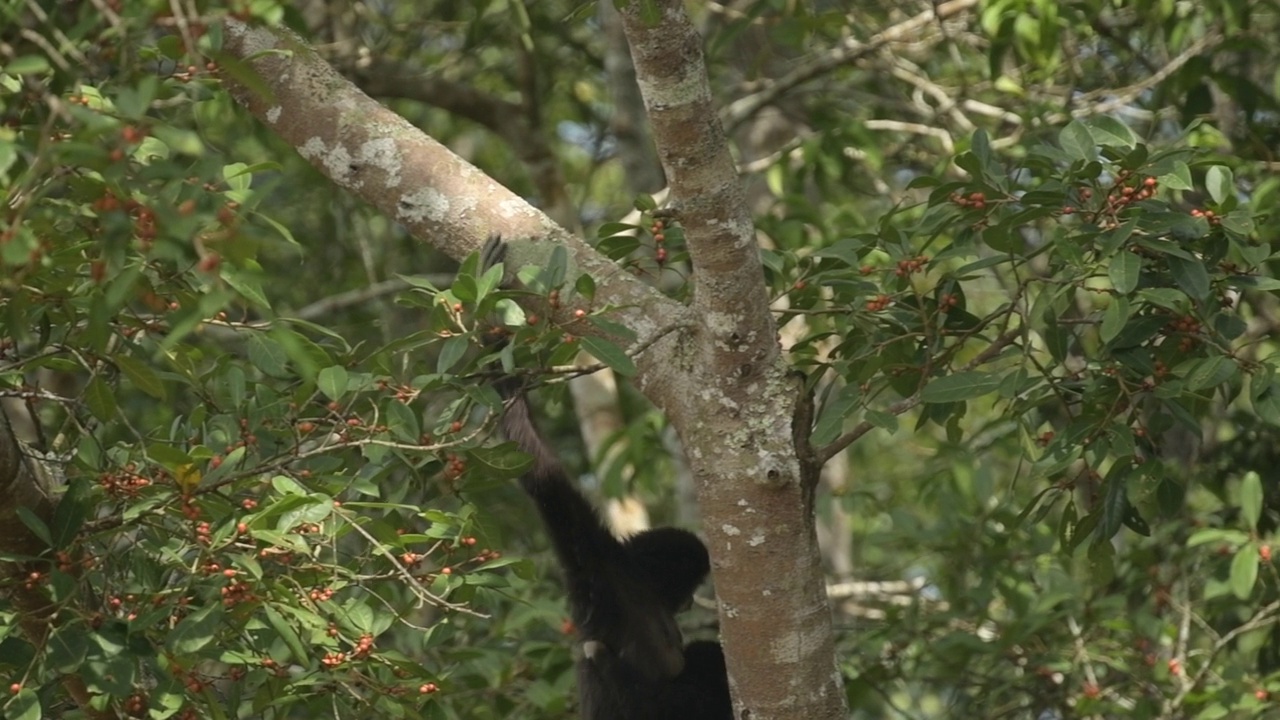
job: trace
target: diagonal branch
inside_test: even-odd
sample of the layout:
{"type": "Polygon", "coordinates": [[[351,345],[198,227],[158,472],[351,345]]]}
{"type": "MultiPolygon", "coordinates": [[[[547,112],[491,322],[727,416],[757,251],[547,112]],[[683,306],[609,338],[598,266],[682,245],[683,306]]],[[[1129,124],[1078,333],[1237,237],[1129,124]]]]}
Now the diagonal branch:
{"type": "Polygon", "coordinates": [[[723,113],[724,124],[730,132],[764,108],[770,106],[782,96],[799,85],[870,55],[887,45],[914,39],[917,32],[931,23],[956,16],[978,5],[978,0],[952,0],[936,4],[933,8],[883,30],[864,42],[851,37],[838,46],[796,68],[758,92],[740,99],[728,106],[723,113]]]}

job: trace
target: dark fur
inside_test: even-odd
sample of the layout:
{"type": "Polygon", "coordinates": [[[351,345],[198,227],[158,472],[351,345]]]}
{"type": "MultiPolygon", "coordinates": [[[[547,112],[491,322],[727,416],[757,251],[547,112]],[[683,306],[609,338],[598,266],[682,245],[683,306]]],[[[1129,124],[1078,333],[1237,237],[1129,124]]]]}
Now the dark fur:
{"type": "MultiPolygon", "coordinates": [[[[718,642],[694,642],[685,647],[674,617],[692,600],[693,592],[709,573],[709,558],[705,545],[692,533],[671,527],[645,531],[624,542],[611,535],[585,497],[574,488],[559,461],[541,439],[532,422],[523,392],[512,379],[498,383],[499,392],[509,402],[501,423],[506,436],[534,458],[532,468],[521,477],[521,486],[536,504],[564,572],[572,618],[583,643],[584,656],[577,667],[583,720],[733,720],[724,656],[718,642]]],[[[485,247],[486,266],[501,260],[502,247],[495,238],[485,247]]]]}
{"type": "Polygon", "coordinates": [[[505,434],[534,459],[532,468],[520,479],[523,488],[535,502],[565,575],[571,614],[586,651],[578,669],[583,720],[731,720],[731,704],[723,655],[718,642],[695,642],[684,647],[674,616],[690,602],[694,590],[710,572],[706,547],[690,532],[669,527],[643,532],[625,542],[618,541],[602,523],[590,504],[572,485],[559,462],[534,429],[523,394],[504,383],[500,386],[509,402],[502,424],[505,434]]]}

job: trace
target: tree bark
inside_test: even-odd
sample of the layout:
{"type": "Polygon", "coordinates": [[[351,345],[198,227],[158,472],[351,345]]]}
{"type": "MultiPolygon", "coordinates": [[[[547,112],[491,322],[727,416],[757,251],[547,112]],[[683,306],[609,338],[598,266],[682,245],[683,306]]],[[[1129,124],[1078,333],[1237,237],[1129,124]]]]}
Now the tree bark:
{"type": "Polygon", "coordinates": [[[818,466],[801,460],[807,454],[807,425],[794,433],[793,422],[802,399],[798,385],[790,381],[781,354],[755,238],[755,229],[711,94],[700,38],[679,0],[627,4],[621,14],[678,220],[683,225],[696,281],[693,305],[698,322],[682,359],[680,376],[659,386],[644,376],[639,386],[667,412],[685,444],[697,483],[705,530],[710,542],[722,627],[738,718],[831,720],[846,716],[841,676],[835,664],[832,629],[815,530],[812,501],[818,466]]]}

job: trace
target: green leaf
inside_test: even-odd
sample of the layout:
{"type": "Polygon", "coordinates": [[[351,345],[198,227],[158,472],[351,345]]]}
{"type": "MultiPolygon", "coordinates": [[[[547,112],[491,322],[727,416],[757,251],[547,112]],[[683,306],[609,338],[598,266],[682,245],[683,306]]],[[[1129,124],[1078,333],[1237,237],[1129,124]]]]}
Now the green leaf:
{"type": "Polygon", "coordinates": [[[89,648],[89,634],[81,623],[74,623],[66,626],[56,626],[48,641],[48,653],[46,661],[50,668],[62,673],[75,673],[84,661],[89,648]]]}
{"type": "Polygon", "coordinates": [[[412,287],[426,290],[432,293],[440,293],[439,289],[425,277],[413,276],[397,274],[396,277],[412,287]]]}
{"type": "Polygon", "coordinates": [[[25,687],[4,704],[4,717],[8,720],[39,720],[43,717],[41,704],[37,693],[25,687]]]}
{"type": "Polygon", "coordinates": [[[217,631],[222,621],[223,609],[220,604],[212,603],[195,611],[180,621],[166,639],[166,645],[172,652],[183,655],[197,652],[214,640],[217,631]]]}
{"type": "Polygon", "coordinates": [[[194,463],[195,461],[190,454],[171,444],[162,442],[149,444],[146,449],[147,456],[172,470],[194,463]]]}
{"type": "Polygon", "coordinates": [[[1148,538],[1151,534],[1151,530],[1149,525],[1141,515],[1137,508],[1130,505],[1123,521],[1124,525],[1140,535],[1148,538]]]}
{"type": "Polygon", "coordinates": [[[1133,148],[1137,143],[1137,138],[1130,127],[1126,124],[1110,116],[1104,115],[1091,118],[1088,122],[1088,127],[1096,143],[1100,145],[1126,149],[1133,148]]]}
{"type": "Polygon", "coordinates": [[[436,373],[445,374],[466,354],[470,346],[470,341],[466,336],[458,335],[449,338],[443,345],[437,360],[436,373]]]}
{"type": "Polygon", "coordinates": [[[490,447],[478,447],[473,450],[470,457],[483,465],[502,479],[516,478],[532,465],[532,459],[529,455],[517,450],[514,443],[505,443],[501,445],[490,447]]]}
{"type": "Polygon", "coordinates": [[[1080,120],[1073,120],[1059,132],[1059,143],[1064,152],[1073,160],[1086,161],[1096,160],[1098,156],[1097,147],[1094,139],[1088,128],[1080,120]]]}
{"type": "Polygon", "coordinates": [[[1078,512],[1073,498],[1068,493],[1067,498],[1067,504],[1062,513],[1060,518],[1058,530],[1058,538],[1060,549],[1069,552],[1075,547],[1072,541],[1075,531],[1078,518],[1078,512]]]}
{"type": "Polygon", "coordinates": [[[589,275],[584,273],[580,275],[575,283],[575,292],[583,297],[589,303],[594,300],[596,292],[596,285],[594,279],[589,275]]]}
{"type": "Polygon", "coordinates": [[[999,374],[979,371],[967,371],[937,378],[928,383],[921,393],[921,400],[926,403],[943,403],[969,400],[998,390],[1003,378],[999,374]]]}
{"type": "Polygon", "coordinates": [[[261,213],[253,213],[253,218],[263,220],[268,224],[288,243],[296,247],[301,247],[300,243],[295,239],[288,227],[266,215],[261,213]]]}
{"type": "Polygon", "coordinates": [[[568,271],[569,261],[567,251],[563,245],[556,244],[552,248],[551,255],[543,269],[543,281],[548,289],[558,289],[563,285],[568,271]]]}
{"type": "Polygon", "coordinates": [[[1253,408],[1260,418],[1271,425],[1280,426],[1280,378],[1264,386],[1262,390],[1256,394],[1252,401],[1253,408]]]}
{"type": "Polygon", "coordinates": [[[1215,203],[1221,204],[1234,195],[1234,185],[1233,174],[1229,167],[1218,165],[1213,165],[1206,171],[1205,182],[1206,188],[1215,203]]]}
{"type": "Polygon", "coordinates": [[[856,384],[847,384],[838,391],[826,397],[818,414],[818,420],[814,422],[811,440],[816,445],[826,445],[836,439],[845,428],[845,420],[858,404],[858,399],[861,395],[861,391],[856,384]]]}
{"type": "Polygon", "coordinates": [[[292,363],[300,376],[309,380],[313,380],[320,369],[334,364],[334,360],[325,349],[307,337],[287,327],[282,325],[274,327],[271,331],[271,338],[276,341],[292,363]]]}
{"type": "MultiPolygon", "coordinates": [[[[1187,390],[1196,391],[1214,388],[1236,376],[1238,368],[1234,360],[1223,356],[1214,356],[1197,361],[1190,361],[1191,369],[1184,374],[1187,390]]],[[[1176,369],[1180,372],[1183,368],[1176,369]]]]}
{"type": "Polygon", "coordinates": [[[24,525],[39,539],[47,545],[52,545],[51,535],[48,527],[42,519],[36,515],[28,508],[24,506],[17,506],[14,510],[24,525]]]}
{"type": "Polygon", "coordinates": [[[11,61],[3,65],[0,71],[10,75],[39,74],[46,72],[49,68],[48,60],[38,55],[24,55],[15,58],[11,61]]]}
{"type": "Polygon", "coordinates": [[[504,263],[499,263],[487,268],[477,281],[477,301],[483,300],[488,294],[499,287],[503,278],[504,268],[504,263]]]}
{"type": "Polygon", "coordinates": [[[276,609],[269,605],[264,607],[264,611],[269,623],[278,637],[284,641],[296,661],[304,664],[308,662],[306,650],[301,640],[292,627],[276,609]]]}
{"type": "Polygon", "coordinates": [[[283,496],[304,496],[309,495],[309,491],[295,480],[285,475],[276,475],[271,480],[272,487],[275,492],[283,496]]]}
{"type": "Polygon", "coordinates": [[[1119,531],[1129,510],[1129,504],[1126,479],[1129,471],[1117,463],[1108,474],[1105,480],[1105,495],[1103,499],[1103,514],[1099,528],[1099,539],[1108,541],[1119,531]]]}
{"type": "Polygon", "coordinates": [[[421,437],[421,431],[418,416],[411,408],[398,400],[392,398],[386,406],[387,425],[391,432],[401,441],[413,443],[418,443],[421,437]]]}
{"type": "Polygon", "coordinates": [[[1112,297],[1110,302],[1104,311],[1103,318],[1100,328],[1100,338],[1105,343],[1109,343],[1118,336],[1125,326],[1130,316],[1130,305],[1127,299],[1123,297],[1112,297]]]}
{"type": "Polygon", "coordinates": [[[1173,255],[1166,255],[1165,259],[1174,278],[1178,285],[1187,295],[1196,300],[1203,300],[1207,298],[1211,288],[1208,273],[1202,262],[1195,260],[1189,260],[1173,255]]]}
{"type": "Polygon", "coordinates": [[[259,333],[254,333],[249,336],[247,344],[249,359],[258,370],[272,377],[283,378],[290,376],[287,365],[288,356],[284,349],[274,340],[259,333]]]}
{"type": "Polygon", "coordinates": [[[1137,292],[1138,297],[1157,306],[1176,312],[1185,312],[1187,305],[1185,294],[1171,288],[1147,288],[1137,292]]]}
{"type": "Polygon", "coordinates": [[[1164,477],[1159,482],[1156,488],[1155,494],[1157,509],[1161,516],[1166,519],[1176,517],[1181,511],[1186,494],[1184,485],[1175,479],[1164,477]]]}
{"type": "Polygon", "coordinates": [[[1240,235],[1245,236],[1252,234],[1256,229],[1256,224],[1249,209],[1241,208],[1230,212],[1221,218],[1221,224],[1223,228],[1240,235]]]}
{"type": "Polygon", "coordinates": [[[1186,542],[1186,546],[1190,548],[1211,543],[1223,543],[1234,549],[1249,541],[1249,535],[1238,530],[1219,528],[1207,528],[1194,532],[1186,542]]]}
{"type": "Polygon", "coordinates": [[[897,417],[891,413],[873,409],[869,409],[863,414],[866,420],[876,427],[883,429],[891,433],[896,433],[899,427],[899,422],[897,417]]]}
{"type": "Polygon", "coordinates": [[[1177,161],[1172,164],[1174,169],[1170,172],[1160,176],[1158,179],[1160,187],[1168,189],[1179,190],[1190,190],[1194,188],[1190,168],[1185,162],[1177,161]]]}
{"type": "Polygon", "coordinates": [[[1116,291],[1122,294],[1129,294],[1135,290],[1139,281],[1141,269],[1141,259],[1134,253],[1123,249],[1111,258],[1108,271],[1112,284],[1116,291]]]}
{"type": "Polygon", "coordinates": [[[233,408],[241,408],[244,403],[247,383],[244,371],[239,365],[229,365],[221,378],[222,382],[217,386],[224,391],[233,408]]]}
{"type": "Polygon", "coordinates": [[[84,400],[91,413],[100,421],[108,422],[114,419],[118,409],[115,397],[108,383],[99,375],[95,375],[86,386],[84,393],[84,400]]]}
{"type": "Polygon", "coordinates": [[[308,501],[281,514],[280,518],[277,524],[277,529],[283,532],[289,531],[300,525],[318,523],[326,519],[332,513],[333,507],[332,498],[319,494],[308,495],[308,501]]]}
{"type": "Polygon", "coordinates": [[[138,389],[155,398],[163,401],[167,399],[167,394],[165,386],[156,373],[147,365],[125,354],[116,354],[111,358],[115,364],[138,389]]]}
{"type": "Polygon", "coordinates": [[[78,476],[69,480],[67,489],[55,508],[51,523],[52,537],[52,547],[58,549],[67,547],[77,535],[91,511],[95,507],[93,485],[87,477],[78,476]]]}
{"type": "Polygon", "coordinates": [[[1261,479],[1257,471],[1250,471],[1243,477],[1240,488],[1240,499],[1241,509],[1246,527],[1251,530],[1256,530],[1262,512],[1264,501],[1264,494],[1261,479]]]}
{"type": "Polygon", "coordinates": [[[1018,515],[1012,525],[1011,529],[1016,530],[1022,527],[1024,523],[1034,510],[1037,518],[1032,524],[1037,524],[1055,505],[1064,495],[1060,487],[1050,486],[1039,491],[1018,515]],[[1043,501],[1050,493],[1054,493],[1047,502],[1043,501]]]}
{"type": "Polygon", "coordinates": [[[835,393],[828,396],[823,403],[811,434],[811,441],[816,445],[824,445],[833,441],[838,437],[843,429],[845,418],[852,413],[858,402],[861,392],[856,384],[846,384],[835,393]]]}
{"type": "Polygon", "coordinates": [[[1238,599],[1245,600],[1251,595],[1257,579],[1259,561],[1258,548],[1255,543],[1251,542],[1241,547],[1236,553],[1232,561],[1229,574],[1229,584],[1233,593],[1238,599]]]}
{"type": "Polygon", "coordinates": [[[219,271],[219,276],[242,297],[256,307],[270,309],[270,304],[260,285],[260,274],[252,273],[223,264],[219,271]]]}
{"type": "Polygon", "coordinates": [[[592,325],[598,328],[611,337],[620,341],[634,341],[636,337],[635,333],[629,327],[613,321],[601,315],[589,315],[588,319],[592,325]]]}
{"type": "Polygon", "coordinates": [[[327,367],[320,371],[317,376],[317,387],[331,400],[338,401],[346,393],[349,386],[349,378],[347,370],[343,367],[335,365],[327,367]]]}
{"type": "Polygon", "coordinates": [[[626,377],[635,376],[637,369],[631,358],[617,345],[607,340],[592,336],[580,338],[584,349],[591,353],[595,358],[604,363],[620,375],[626,377]]]}
{"type": "Polygon", "coordinates": [[[1090,545],[1088,552],[1090,579],[1096,587],[1106,586],[1114,579],[1115,572],[1114,563],[1115,548],[1109,540],[1100,538],[1090,545]]]}

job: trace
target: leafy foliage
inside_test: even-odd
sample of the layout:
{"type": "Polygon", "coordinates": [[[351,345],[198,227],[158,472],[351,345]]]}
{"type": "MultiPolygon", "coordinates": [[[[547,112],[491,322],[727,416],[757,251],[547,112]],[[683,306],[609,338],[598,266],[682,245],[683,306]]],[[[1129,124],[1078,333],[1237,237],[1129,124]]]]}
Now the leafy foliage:
{"type": "MultiPolygon", "coordinates": [[[[1280,688],[1280,579],[1271,555],[1280,514],[1280,380],[1276,376],[1275,191],[1276,60],[1274,3],[1204,2],[1188,17],[1174,3],[986,2],[965,24],[938,20],[934,50],[850,63],[789,103],[805,125],[748,175],[780,323],[793,323],[787,355],[820,396],[814,443],[856,467],[853,483],[820,499],[821,521],[849,518],[858,577],[913,583],[905,597],[838,599],[842,666],[856,717],[1199,717],[1266,717],[1280,688]]],[[[141,717],[563,717],[573,681],[561,606],[546,576],[531,519],[509,482],[522,460],[486,438],[498,400],[483,382],[494,362],[511,372],[567,363],[583,346],[625,377],[635,365],[616,343],[577,339],[509,302],[493,274],[424,254],[388,222],[325,186],[292,152],[251,127],[221,90],[215,22],[178,26],[166,2],[65,3],[46,20],[4,9],[34,33],[66,38],[45,46],[9,31],[0,84],[0,176],[7,200],[0,238],[0,398],[32,410],[42,432],[26,438],[60,455],[68,483],[52,522],[21,512],[22,521],[52,549],[3,586],[45,597],[58,609],[47,644],[35,645],[18,624],[23,607],[0,604],[0,677],[7,678],[6,718],[68,714],[61,677],[83,676],[98,705],[141,717]],[[485,332],[498,316],[514,334],[502,352],[492,351],[485,332]]],[[[558,164],[594,218],[620,217],[632,203],[644,219],[595,225],[598,250],[683,296],[689,290],[683,228],[646,196],[634,202],[609,148],[598,35],[581,3],[440,2],[391,4],[352,21],[375,51],[501,97],[542,86],[541,122],[561,129],[558,164]]],[[[702,9],[718,90],[727,100],[856,29],[893,23],[887,10],[790,7],[756,1],[727,16],[702,9]]],[[[525,156],[458,118],[397,98],[398,108],[527,195],[537,183],[505,169],[525,156]]],[[[633,485],[668,493],[659,422],[643,407],[626,430],[633,485]]],[[[522,270],[537,303],[593,294],[595,279],[522,270]]],[[[233,8],[242,19],[307,25],[287,7],[259,0],[233,8]]],[[[600,482],[612,491],[626,484],[616,466],[600,482]]],[[[625,338],[597,307],[590,320],[625,338]]]]}

